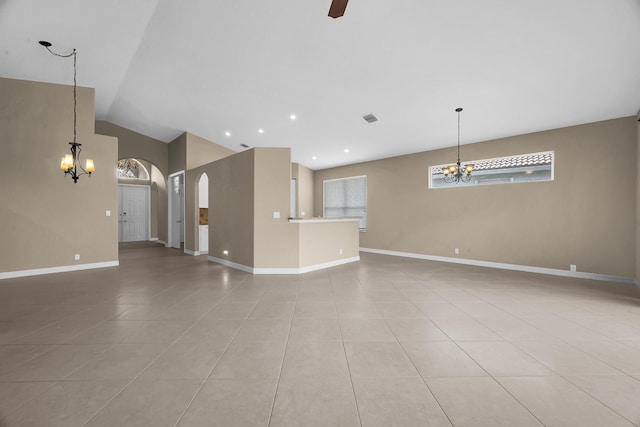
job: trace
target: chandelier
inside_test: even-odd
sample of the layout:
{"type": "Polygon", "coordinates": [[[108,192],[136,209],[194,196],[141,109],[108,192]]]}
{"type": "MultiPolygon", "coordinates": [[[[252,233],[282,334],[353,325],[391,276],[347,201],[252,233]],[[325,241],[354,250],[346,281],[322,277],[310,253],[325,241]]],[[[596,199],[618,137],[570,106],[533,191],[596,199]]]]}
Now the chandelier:
{"type": "Polygon", "coordinates": [[[444,168],[443,169],[444,178],[444,182],[448,183],[469,182],[471,178],[471,174],[473,170],[474,166],[473,164],[466,164],[462,167],[460,160],[460,112],[464,110],[461,108],[457,108],[455,110],[458,114],[458,133],[457,148],[458,150],[457,163],[444,168]]]}
{"type": "Polygon", "coordinates": [[[118,171],[118,175],[124,177],[133,178],[138,176],[138,164],[136,160],[127,158],[128,159],[124,159],[118,160],[117,165],[118,171]]]}
{"type": "Polygon", "coordinates": [[[77,53],[75,48],[69,55],[63,55],[53,52],[50,48],[52,44],[46,41],[40,41],[39,44],[45,47],[52,55],[63,58],[73,57],[73,118],[73,141],[68,143],[71,145],[70,150],[71,153],[62,157],[60,165],[60,169],[65,172],[65,176],[70,175],[75,184],[80,176],[86,174],[90,176],[96,170],[92,159],[87,159],[84,168],[80,162],[81,144],[77,142],[77,92],[76,69],[76,59],[77,53]]]}

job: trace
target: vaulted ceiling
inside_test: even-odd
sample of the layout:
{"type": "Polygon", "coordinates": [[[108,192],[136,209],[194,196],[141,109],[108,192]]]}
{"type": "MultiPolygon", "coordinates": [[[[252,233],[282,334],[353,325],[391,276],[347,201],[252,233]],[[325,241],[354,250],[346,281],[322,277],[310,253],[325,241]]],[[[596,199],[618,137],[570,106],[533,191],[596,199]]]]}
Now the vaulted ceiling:
{"type": "Polygon", "coordinates": [[[331,0],[55,0],[0,0],[0,77],[72,84],[72,63],[51,56],[36,42],[47,39],[59,53],[78,50],[78,85],[96,87],[96,113],[99,118],[167,142],[186,130],[237,151],[246,146],[291,146],[293,160],[315,169],[456,145],[457,126],[456,107],[464,107],[461,118],[461,143],[467,143],[632,115],[640,108],[640,0],[350,0],[343,18],[333,19],[327,16],[331,0]],[[361,117],[372,112],[380,120],[370,124],[361,117]]]}

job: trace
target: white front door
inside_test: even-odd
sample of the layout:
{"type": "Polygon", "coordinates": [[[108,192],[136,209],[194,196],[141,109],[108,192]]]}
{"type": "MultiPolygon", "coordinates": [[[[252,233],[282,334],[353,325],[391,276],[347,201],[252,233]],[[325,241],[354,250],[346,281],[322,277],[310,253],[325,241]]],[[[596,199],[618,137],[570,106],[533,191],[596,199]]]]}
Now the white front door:
{"type": "Polygon", "coordinates": [[[141,186],[119,185],[119,242],[142,241],[149,240],[149,187],[145,186],[141,186]]]}
{"type": "Polygon", "coordinates": [[[169,231],[171,238],[170,246],[179,249],[181,248],[181,244],[184,240],[184,226],[183,221],[184,213],[184,174],[181,173],[170,177],[170,199],[169,231]]]}

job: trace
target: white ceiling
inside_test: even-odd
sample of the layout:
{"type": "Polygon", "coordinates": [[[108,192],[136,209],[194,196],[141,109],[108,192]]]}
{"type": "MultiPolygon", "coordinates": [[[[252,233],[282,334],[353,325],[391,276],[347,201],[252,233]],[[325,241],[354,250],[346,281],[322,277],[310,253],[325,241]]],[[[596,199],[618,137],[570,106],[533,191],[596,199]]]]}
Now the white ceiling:
{"type": "Polygon", "coordinates": [[[240,152],[240,145],[292,147],[293,160],[315,169],[456,145],[457,106],[465,108],[461,118],[461,143],[466,143],[632,115],[640,108],[640,0],[350,0],[344,17],[335,20],[326,16],[332,0],[100,0],[0,0],[0,77],[72,84],[72,64],[50,55],[37,42],[44,39],[53,43],[52,49],[62,53],[78,49],[78,85],[96,87],[96,117],[168,142],[186,130],[240,152]],[[373,112],[380,120],[368,125],[361,116],[373,112]]]}

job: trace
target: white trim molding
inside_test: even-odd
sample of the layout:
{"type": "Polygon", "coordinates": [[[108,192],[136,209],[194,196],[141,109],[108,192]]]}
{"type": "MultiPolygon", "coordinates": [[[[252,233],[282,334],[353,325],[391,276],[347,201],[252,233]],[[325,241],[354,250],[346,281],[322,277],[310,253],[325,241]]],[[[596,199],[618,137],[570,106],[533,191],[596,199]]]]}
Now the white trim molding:
{"type": "Polygon", "coordinates": [[[360,251],[364,252],[387,255],[428,260],[433,261],[445,262],[469,265],[492,268],[518,271],[542,274],[566,277],[587,279],[612,282],[628,284],[634,284],[634,279],[625,277],[583,272],[574,272],[566,270],[513,264],[486,261],[458,258],[435,256],[422,254],[402,252],[370,248],[362,248],[361,246],[360,251]]]}
{"type": "Polygon", "coordinates": [[[84,270],[119,266],[119,261],[111,261],[107,262],[103,262],[83,264],[54,267],[36,269],[5,272],[0,272],[0,280],[4,279],[15,278],[39,275],[84,270]]]}
{"type": "Polygon", "coordinates": [[[189,254],[187,255],[197,256],[204,255],[208,254],[208,251],[193,251],[188,249],[184,249],[184,253],[189,254]]]}
{"type": "Polygon", "coordinates": [[[251,267],[233,262],[231,261],[211,256],[208,256],[208,260],[214,262],[252,274],[260,275],[273,274],[287,275],[298,274],[302,274],[323,269],[358,261],[361,260],[359,256],[337,260],[305,267],[293,268],[260,268],[251,267]]]}

